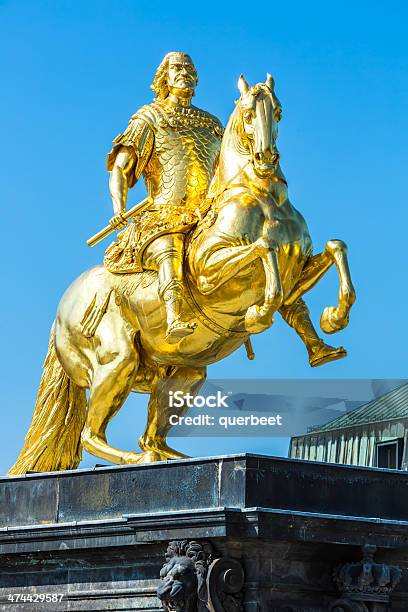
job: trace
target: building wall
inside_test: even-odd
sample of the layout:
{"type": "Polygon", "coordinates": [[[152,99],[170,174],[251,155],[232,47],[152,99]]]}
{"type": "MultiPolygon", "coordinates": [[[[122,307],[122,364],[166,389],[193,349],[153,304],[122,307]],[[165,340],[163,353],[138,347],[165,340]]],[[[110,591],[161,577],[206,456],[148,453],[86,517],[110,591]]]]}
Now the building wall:
{"type": "MultiPolygon", "coordinates": [[[[404,420],[384,423],[369,424],[338,430],[311,433],[306,435],[292,438],[289,453],[290,458],[304,459],[312,461],[318,461],[371,467],[375,466],[375,459],[376,443],[379,442],[401,438],[406,441],[408,433],[408,420],[404,420]]],[[[406,442],[402,469],[407,469],[408,457],[408,445],[406,442]]]]}

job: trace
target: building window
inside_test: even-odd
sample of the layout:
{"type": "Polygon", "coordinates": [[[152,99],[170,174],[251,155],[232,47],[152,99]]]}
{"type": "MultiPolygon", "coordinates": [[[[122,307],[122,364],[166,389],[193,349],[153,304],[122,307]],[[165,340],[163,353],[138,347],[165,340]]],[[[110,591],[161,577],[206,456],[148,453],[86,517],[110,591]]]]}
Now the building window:
{"type": "Polygon", "coordinates": [[[376,466],[381,468],[396,469],[401,469],[403,449],[403,438],[376,443],[376,466]]]}

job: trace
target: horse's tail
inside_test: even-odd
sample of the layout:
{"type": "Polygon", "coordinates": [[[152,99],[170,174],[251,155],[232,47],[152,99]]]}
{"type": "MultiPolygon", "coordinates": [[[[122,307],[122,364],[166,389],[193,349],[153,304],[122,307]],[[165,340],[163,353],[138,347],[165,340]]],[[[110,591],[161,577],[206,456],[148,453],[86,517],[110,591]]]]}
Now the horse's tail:
{"type": "Polygon", "coordinates": [[[85,389],[78,386],[67,376],[56,354],[54,343],[54,324],[51,330],[47,355],[43,367],[43,371],[31,424],[22,450],[16,462],[7,474],[14,475],[24,474],[28,471],[41,472],[74,469],[79,465],[82,457],[82,449],[80,439],[86,416],[86,400],[85,389]]]}

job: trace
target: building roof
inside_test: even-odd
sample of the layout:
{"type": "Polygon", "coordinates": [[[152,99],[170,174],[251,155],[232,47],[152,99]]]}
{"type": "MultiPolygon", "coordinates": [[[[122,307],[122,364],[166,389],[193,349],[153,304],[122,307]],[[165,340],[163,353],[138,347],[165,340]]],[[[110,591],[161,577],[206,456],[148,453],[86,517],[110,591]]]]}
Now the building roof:
{"type": "Polygon", "coordinates": [[[408,383],[380,397],[373,400],[366,404],[335,419],[324,425],[320,425],[315,428],[311,428],[306,435],[358,426],[368,424],[385,422],[401,418],[408,418],[408,383]]]}

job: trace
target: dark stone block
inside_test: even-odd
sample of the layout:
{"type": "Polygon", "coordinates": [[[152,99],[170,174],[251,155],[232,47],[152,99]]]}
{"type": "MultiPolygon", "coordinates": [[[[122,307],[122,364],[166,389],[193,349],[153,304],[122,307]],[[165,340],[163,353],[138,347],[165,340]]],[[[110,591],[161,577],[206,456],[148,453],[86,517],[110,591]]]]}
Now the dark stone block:
{"type": "Polygon", "coordinates": [[[408,520],[408,473],[391,470],[371,469],[296,460],[250,456],[247,461],[246,502],[247,507],[257,506],[342,515],[369,517],[377,516],[385,519],[408,520]]]}
{"type": "Polygon", "coordinates": [[[220,484],[219,487],[219,500],[218,504],[220,507],[237,508],[245,507],[245,498],[247,471],[247,461],[246,457],[239,458],[239,456],[233,459],[228,458],[224,459],[220,458],[219,463],[220,484]]]}
{"type": "Polygon", "coordinates": [[[123,468],[116,471],[107,470],[79,473],[76,479],[61,477],[59,487],[60,491],[58,516],[60,521],[85,520],[120,517],[124,514],[174,511],[194,508],[198,509],[218,506],[218,464],[204,462],[187,465],[182,463],[164,464],[157,466],[139,466],[135,468],[123,468]]]}
{"type": "Polygon", "coordinates": [[[16,479],[0,479],[0,527],[16,525],[30,525],[52,523],[57,522],[58,518],[57,514],[58,510],[58,482],[56,478],[42,478],[28,476],[16,479]]]}
{"type": "MultiPolygon", "coordinates": [[[[0,479],[0,610],[10,609],[5,598],[11,591],[29,593],[63,593],[64,601],[48,610],[162,610],[156,592],[167,543],[171,540],[210,541],[219,556],[238,560],[246,572],[242,609],[249,612],[280,610],[323,612],[340,596],[331,576],[340,563],[360,562],[362,544],[376,545],[376,562],[397,565],[403,570],[402,578],[392,594],[393,610],[408,610],[408,473],[333,465],[252,455],[239,455],[187,460],[143,466],[108,467],[88,470],[0,479]]],[[[32,610],[28,604],[17,609],[32,610]]]]}

